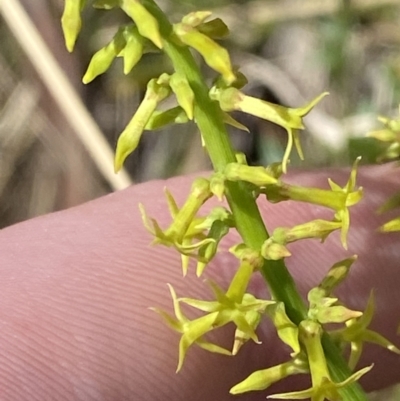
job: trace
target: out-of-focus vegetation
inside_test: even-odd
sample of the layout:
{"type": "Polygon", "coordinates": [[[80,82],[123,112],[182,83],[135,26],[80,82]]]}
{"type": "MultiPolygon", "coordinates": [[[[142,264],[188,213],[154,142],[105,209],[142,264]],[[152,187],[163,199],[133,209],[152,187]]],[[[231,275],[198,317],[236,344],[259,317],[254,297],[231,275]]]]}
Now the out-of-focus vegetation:
{"type": "MultiPolygon", "coordinates": [[[[327,89],[331,93],[307,118],[307,130],[302,133],[306,159],[303,163],[292,156],[292,166],[316,167],[349,165],[357,155],[363,155],[363,163],[372,163],[381,151],[376,141],[363,135],[378,126],[376,115],[395,115],[400,101],[400,0],[255,0],[251,1],[239,0],[161,0],[160,5],[176,20],[193,9],[210,9],[227,23],[231,30],[231,36],[225,43],[231,50],[235,64],[240,65],[250,83],[246,88],[247,93],[263,97],[267,100],[297,107],[327,89]]],[[[85,132],[78,136],[71,120],[58,108],[49,91],[6,23],[7,7],[0,6],[0,98],[0,227],[38,215],[71,206],[102,195],[119,186],[102,174],[81,139],[85,132]]],[[[6,0],[10,4],[17,3],[23,5],[29,18],[36,26],[54,56],[113,148],[117,137],[131,117],[142,96],[145,83],[165,69],[165,60],[158,54],[147,54],[128,76],[123,75],[120,61],[115,63],[109,73],[99,77],[91,85],[83,86],[80,81],[92,54],[107,42],[125,16],[88,9],[83,30],[73,55],[66,52],[60,28],[63,0],[6,0]]],[[[160,135],[157,131],[146,134],[137,152],[129,158],[126,166],[133,181],[137,182],[207,169],[209,165],[206,155],[198,151],[199,139],[194,126],[175,127],[160,135]]],[[[251,134],[231,130],[237,148],[245,152],[249,161],[265,163],[281,159],[287,134],[279,127],[238,114],[237,119],[250,128],[251,134]]],[[[372,396],[374,400],[397,400],[400,396],[394,388],[372,396]]]]}

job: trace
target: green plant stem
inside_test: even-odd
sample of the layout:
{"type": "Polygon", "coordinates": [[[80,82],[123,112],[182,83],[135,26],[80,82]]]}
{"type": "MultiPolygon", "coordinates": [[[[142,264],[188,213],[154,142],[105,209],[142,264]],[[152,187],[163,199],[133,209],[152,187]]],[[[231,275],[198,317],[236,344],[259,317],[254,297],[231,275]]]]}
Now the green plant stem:
{"type": "MultiPolygon", "coordinates": [[[[173,28],[166,17],[153,0],[142,0],[146,7],[158,21],[163,39],[164,50],[172,62],[175,70],[186,77],[196,96],[195,107],[195,119],[204,140],[207,151],[214,167],[215,171],[222,171],[228,163],[237,161],[222,117],[222,113],[217,103],[211,100],[208,94],[209,90],[192,55],[187,47],[174,43],[171,34],[173,28]]],[[[236,223],[236,227],[247,246],[258,251],[264,242],[269,237],[255,200],[244,184],[240,182],[226,182],[226,197],[236,223]]],[[[297,290],[293,279],[282,260],[278,261],[265,261],[261,271],[266,281],[274,299],[284,302],[287,313],[291,320],[297,324],[306,318],[307,310],[302,298],[297,290]]],[[[323,337],[324,348],[330,370],[335,381],[344,381],[351,373],[337,348],[327,335],[323,337]]],[[[352,384],[341,390],[344,401],[367,401],[366,395],[358,384],[352,384]]]]}

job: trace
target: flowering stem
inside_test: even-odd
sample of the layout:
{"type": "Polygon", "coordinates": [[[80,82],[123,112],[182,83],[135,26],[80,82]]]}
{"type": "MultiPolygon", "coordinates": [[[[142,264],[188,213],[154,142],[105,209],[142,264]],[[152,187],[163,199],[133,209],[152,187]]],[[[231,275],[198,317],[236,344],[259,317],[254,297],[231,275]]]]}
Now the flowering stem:
{"type": "MultiPolygon", "coordinates": [[[[195,118],[214,168],[216,172],[222,172],[228,163],[237,162],[223,119],[222,113],[217,102],[211,100],[209,96],[209,90],[192,55],[187,47],[178,45],[171,39],[172,27],[166,17],[153,0],[142,0],[143,4],[158,21],[163,43],[163,48],[173,64],[175,71],[186,77],[196,97],[194,113],[195,118]]],[[[228,182],[226,184],[226,197],[236,223],[236,227],[247,246],[256,250],[260,250],[263,243],[269,236],[254,198],[242,182],[228,182]]],[[[282,260],[276,261],[266,260],[261,271],[267,283],[273,298],[284,303],[288,315],[294,323],[298,324],[307,317],[307,311],[306,306],[296,287],[295,283],[282,260]]],[[[343,358],[338,357],[339,351],[326,334],[323,341],[329,368],[334,380],[343,381],[349,376],[350,372],[343,358]]],[[[353,384],[341,389],[344,401],[366,401],[367,399],[359,384],[353,384]]]]}

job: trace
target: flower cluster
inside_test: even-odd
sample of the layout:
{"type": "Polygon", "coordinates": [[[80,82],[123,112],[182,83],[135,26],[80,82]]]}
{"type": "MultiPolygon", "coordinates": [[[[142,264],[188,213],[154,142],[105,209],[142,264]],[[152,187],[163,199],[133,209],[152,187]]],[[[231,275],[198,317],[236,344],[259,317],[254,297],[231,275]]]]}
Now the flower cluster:
{"type": "Polygon", "coordinates": [[[399,354],[400,350],[382,336],[368,328],[372,318],[374,301],[372,295],[364,313],[351,310],[339,303],[337,298],[332,296],[332,292],[348,275],[352,263],[356,260],[355,256],[337,263],[330,268],[327,274],[320,284],[309,291],[308,296],[309,306],[307,319],[301,321],[299,325],[295,325],[286,314],[283,303],[275,303],[267,306],[266,310],[277,330],[280,339],[292,348],[291,359],[281,364],[254,372],[249,376],[229,390],[233,395],[249,391],[264,390],[276,382],[291,375],[310,373],[312,386],[308,389],[286,393],[272,395],[267,398],[282,399],[311,399],[311,401],[334,401],[342,399],[339,393],[341,388],[357,380],[371,370],[372,366],[365,367],[355,372],[345,380],[341,382],[334,382],[329,371],[323,346],[323,325],[331,323],[344,323],[345,327],[330,332],[331,336],[342,346],[349,344],[351,348],[349,363],[351,370],[355,369],[362,351],[363,342],[371,342],[382,346],[393,352],[399,354]]]}
{"type": "MultiPolygon", "coordinates": [[[[232,66],[228,51],[215,41],[228,35],[228,27],[218,18],[210,20],[211,12],[205,11],[190,13],[172,26],[153,0],[93,0],[93,7],[105,9],[119,8],[130,18],[131,23],[121,26],[110,41],[92,57],[83,79],[86,84],[108,70],[115,58],[123,57],[124,73],[128,74],[147,51],[163,51],[171,60],[174,71],[149,80],[142,102],[118,139],[114,168],[118,173],[126,159],[137,147],[144,131],[161,128],[168,124],[195,122],[216,170],[209,178],[194,179],[189,195],[183,204],[179,206],[169,191],[165,191],[172,223],[164,229],[140,207],[144,224],[154,238],[153,243],[175,248],[181,255],[183,276],[187,274],[191,257],[197,262],[196,273],[200,277],[209,263],[218,254],[220,242],[234,228],[243,238],[229,249],[238,261],[231,283],[226,291],[213,281],[208,281],[214,300],[207,300],[179,297],[169,284],[175,316],[157,308],[153,308],[180,337],[177,372],[181,369],[189,348],[194,344],[206,350],[227,355],[235,355],[248,340],[259,343],[257,331],[260,321],[267,316],[271,320],[281,341],[291,348],[289,361],[255,372],[231,389],[232,394],[265,389],[277,381],[296,374],[311,374],[311,387],[305,390],[272,395],[278,399],[341,400],[340,391],[369,371],[371,366],[356,371],[339,382],[333,380],[334,363],[330,365],[329,346],[351,347],[349,363],[351,371],[355,369],[365,342],[378,344],[398,354],[400,350],[380,335],[368,328],[374,311],[373,293],[364,313],[349,309],[331,293],[347,276],[356,256],[333,265],[321,283],[308,292],[308,309],[297,291],[283,261],[290,255],[289,245],[295,241],[314,238],[324,241],[334,230],[340,230],[342,246],[347,249],[347,237],[350,225],[350,208],[361,200],[364,191],[355,184],[359,159],[354,162],[348,181],[343,187],[329,179],[330,189],[308,188],[286,183],[282,177],[286,171],[293,145],[303,159],[299,131],[304,129],[303,119],[327,93],[322,93],[303,107],[289,108],[246,95],[242,90],[247,81],[244,75],[232,66]],[[266,166],[249,166],[244,155],[234,153],[225,130],[225,123],[249,131],[230,115],[231,111],[240,111],[271,121],[287,130],[288,141],[282,162],[266,166]],[[271,203],[289,200],[309,203],[329,208],[334,212],[331,220],[316,219],[291,227],[279,227],[269,236],[255,201],[262,194],[271,203]],[[234,324],[235,331],[231,349],[226,349],[210,341],[207,334],[227,324],[234,324]],[[251,278],[259,270],[267,280],[273,300],[259,299],[248,291],[251,278]],[[211,87],[207,86],[194,61],[189,49],[199,53],[206,64],[218,74],[211,87]],[[200,214],[202,207],[213,196],[221,203],[205,215],[200,214]],[[196,309],[201,316],[191,319],[183,314],[182,305],[196,309]],[[176,105],[166,111],[160,103],[174,95],[176,105]],[[340,324],[338,329],[329,331],[325,325],[340,324]]],[[[72,51],[81,27],[81,13],[86,0],[66,0],[62,22],[67,49],[72,51]]],[[[388,155],[399,157],[399,136],[400,122],[385,119],[386,130],[373,133],[374,137],[389,142],[388,155]]],[[[399,227],[400,221],[383,228],[399,227]]]]}

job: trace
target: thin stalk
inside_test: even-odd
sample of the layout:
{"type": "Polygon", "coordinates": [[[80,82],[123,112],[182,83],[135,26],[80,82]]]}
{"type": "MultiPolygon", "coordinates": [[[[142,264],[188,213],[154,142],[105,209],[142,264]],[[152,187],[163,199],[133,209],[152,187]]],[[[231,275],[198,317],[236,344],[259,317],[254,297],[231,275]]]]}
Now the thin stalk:
{"type": "MultiPolygon", "coordinates": [[[[217,103],[211,100],[208,93],[209,89],[203,79],[200,71],[189,49],[185,46],[180,46],[171,39],[172,26],[166,17],[153,0],[142,0],[146,7],[158,21],[163,39],[164,50],[172,62],[175,70],[186,77],[196,96],[195,107],[195,118],[215,171],[223,171],[227,164],[236,161],[235,154],[222,117],[222,113],[217,103]]],[[[226,197],[236,223],[236,227],[247,246],[256,250],[260,249],[263,243],[269,236],[254,198],[242,182],[227,182],[226,197]]],[[[286,267],[283,261],[266,261],[261,270],[274,299],[284,302],[288,316],[297,324],[306,318],[307,310],[303,300],[296,288],[295,282],[286,267]]],[[[339,351],[326,334],[323,341],[329,368],[335,381],[344,381],[351,373],[339,351]]],[[[358,384],[352,384],[340,390],[344,401],[367,401],[365,393],[358,384]]]]}

